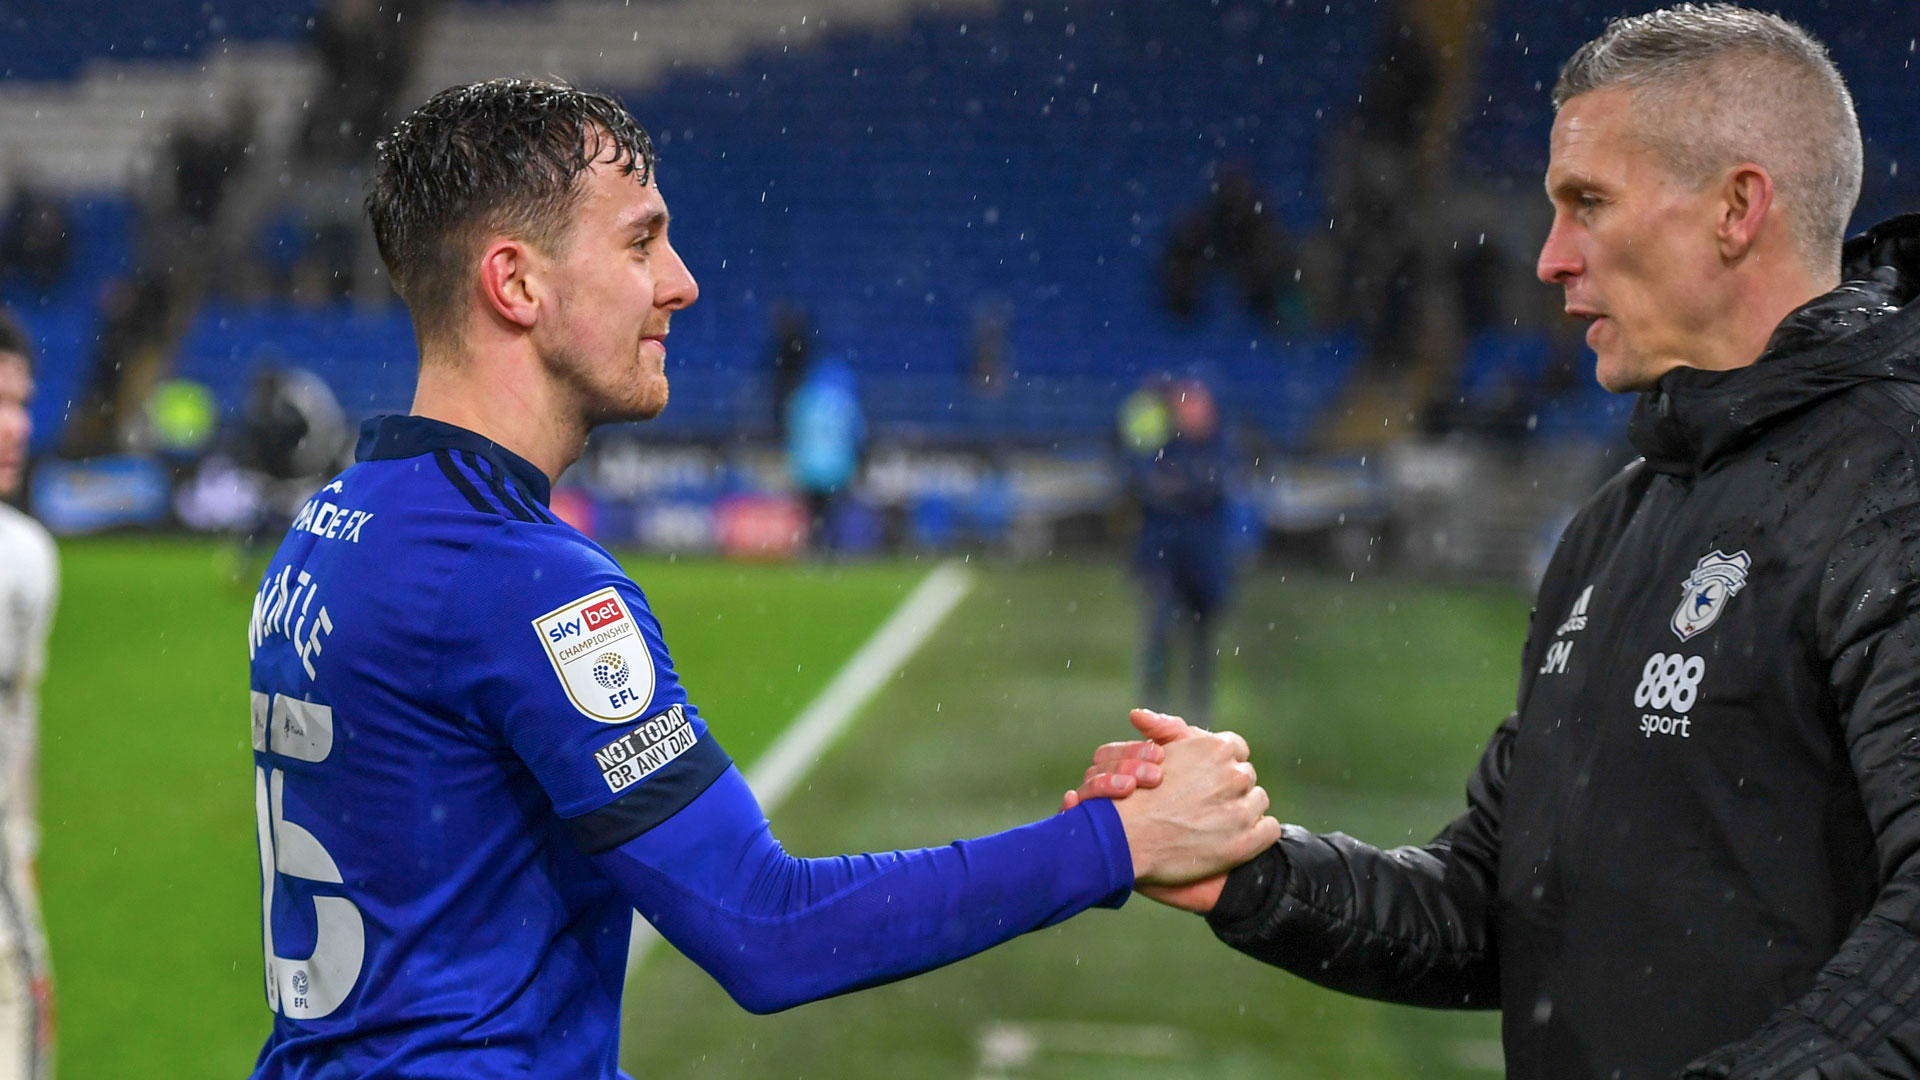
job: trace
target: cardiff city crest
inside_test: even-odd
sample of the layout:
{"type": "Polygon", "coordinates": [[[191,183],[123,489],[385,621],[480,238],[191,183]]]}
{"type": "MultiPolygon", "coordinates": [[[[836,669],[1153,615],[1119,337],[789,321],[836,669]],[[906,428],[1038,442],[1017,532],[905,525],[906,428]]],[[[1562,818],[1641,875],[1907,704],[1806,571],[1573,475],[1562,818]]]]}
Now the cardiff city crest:
{"type": "Polygon", "coordinates": [[[1671,628],[1683,642],[1706,630],[1716,622],[1729,600],[1745,586],[1751,559],[1744,550],[1728,555],[1716,550],[1698,560],[1695,569],[1683,584],[1683,598],[1671,621],[1671,628]]]}

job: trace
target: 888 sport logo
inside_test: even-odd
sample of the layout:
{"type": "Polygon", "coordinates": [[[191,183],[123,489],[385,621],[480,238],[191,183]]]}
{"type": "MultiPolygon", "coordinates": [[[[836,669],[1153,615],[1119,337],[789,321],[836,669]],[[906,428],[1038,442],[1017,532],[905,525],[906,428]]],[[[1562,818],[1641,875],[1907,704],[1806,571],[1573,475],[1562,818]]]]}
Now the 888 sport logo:
{"type": "Polygon", "coordinates": [[[1656,710],[1640,716],[1640,730],[1643,736],[1674,735],[1683,738],[1690,738],[1690,717],[1665,715],[1666,711],[1687,714],[1696,704],[1706,665],[1703,657],[1655,652],[1645,663],[1633,697],[1634,708],[1656,710]]]}

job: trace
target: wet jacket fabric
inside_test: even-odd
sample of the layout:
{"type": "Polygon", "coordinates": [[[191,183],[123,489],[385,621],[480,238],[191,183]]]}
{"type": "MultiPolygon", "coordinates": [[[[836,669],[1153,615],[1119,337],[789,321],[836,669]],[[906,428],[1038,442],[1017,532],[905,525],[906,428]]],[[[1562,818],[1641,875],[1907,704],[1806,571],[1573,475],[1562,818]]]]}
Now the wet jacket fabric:
{"type": "Polygon", "coordinates": [[[1920,475],[1920,214],[1887,221],[1844,249],[1843,285],[1790,315],[1755,365],[1725,373],[1679,368],[1638,400],[1629,435],[1644,456],[1610,481],[1569,525],[1540,588],[1524,654],[1517,709],[1495,732],[1467,788],[1468,809],[1429,845],[1383,851],[1348,837],[1289,828],[1280,843],[1233,875],[1209,922],[1225,943],[1318,983],[1369,998],[1442,1008],[1501,1008],[1508,1074],[1513,1080],[1920,1077],[1920,475]]]}

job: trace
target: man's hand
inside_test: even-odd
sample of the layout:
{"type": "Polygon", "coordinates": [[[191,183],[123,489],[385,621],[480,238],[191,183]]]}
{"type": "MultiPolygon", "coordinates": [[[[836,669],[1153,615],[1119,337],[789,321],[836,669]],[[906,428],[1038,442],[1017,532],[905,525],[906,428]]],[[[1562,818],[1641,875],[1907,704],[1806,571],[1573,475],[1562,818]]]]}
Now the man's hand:
{"type": "Polygon", "coordinates": [[[1133,709],[1129,715],[1130,722],[1145,736],[1145,740],[1107,743],[1098,748],[1079,788],[1065,793],[1060,810],[1064,813],[1088,798],[1122,799],[1138,788],[1150,788],[1160,784],[1166,745],[1179,740],[1205,734],[1204,730],[1190,726],[1182,718],[1145,709],[1133,709]]]}
{"type": "Polygon", "coordinates": [[[1139,787],[1130,797],[1115,803],[1126,831],[1137,888],[1160,889],[1167,898],[1210,907],[1219,894],[1216,884],[1193,893],[1192,885],[1206,884],[1279,840],[1281,824],[1266,815],[1269,799],[1257,783],[1245,741],[1233,733],[1197,733],[1174,740],[1162,748],[1161,781],[1151,788],[1139,787]]]}
{"type": "MultiPolygon", "coordinates": [[[[1166,744],[1206,734],[1203,730],[1188,725],[1182,718],[1144,709],[1134,709],[1128,717],[1146,740],[1108,743],[1098,748],[1079,789],[1066,792],[1060,809],[1063,813],[1089,798],[1123,799],[1138,789],[1155,787],[1162,781],[1166,744]]],[[[1226,882],[1225,873],[1220,873],[1182,885],[1137,883],[1138,890],[1155,901],[1187,911],[1205,915],[1216,905],[1226,882]]]]}

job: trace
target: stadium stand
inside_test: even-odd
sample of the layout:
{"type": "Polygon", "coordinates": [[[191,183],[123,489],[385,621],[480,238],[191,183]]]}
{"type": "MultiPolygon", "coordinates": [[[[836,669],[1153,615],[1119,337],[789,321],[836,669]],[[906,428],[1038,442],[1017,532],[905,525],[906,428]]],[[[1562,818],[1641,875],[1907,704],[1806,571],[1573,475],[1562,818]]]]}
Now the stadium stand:
{"type": "MultiPolygon", "coordinates": [[[[619,87],[657,139],[681,248],[703,285],[703,300],[676,323],[673,408],[646,433],[668,440],[770,439],[775,426],[768,323],[776,302],[799,303],[819,330],[816,351],[840,354],[858,371],[875,435],[908,444],[1093,444],[1107,439],[1116,402],[1156,371],[1193,371],[1221,384],[1231,419],[1276,449],[1301,449],[1355,366],[1358,345],[1343,331],[1285,338],[1216,295],[1196,328],[1173,324],[1153,305],[1153,262],[1173,214],[1203,198],[1213,169],[1230,160],[1249,164],[1296,235],[1323,227],[1321,165],[1332,131],[1363,83],[1383,4],[1214,0],[1202,19],[1180,4],[881,0],[774,0],[738,5],[663,3],[636,10],[583,0],[451,4],[434,18],[412,93],[487,74],[558,72],[586,83],[619,87]],[[972,316],[986,304],[1007,310],[1003,387],[982,386],[971,361],[972,316]]],[[[79,0],[39,14],[13,15],[1,54],[0,121],[19,133],[23,168],[76,192],[77,246],[70,278],[44,297],[6,287],[48,355],[38,445],[46,448],[70,395],[54,371],[79,371],[95,330],[88,311],[128,258],[126,187],[151,155],[157,124],[238,92],[257,96],[264,131],[291,132],[316,69],[299,44],[317,0],[226,5],[160,0],[132,19],[106,0],[79,0]]],[[[327,316],[278,303],[208,306],[183,339],[177,370],[208,383],[229,410],[257,358],[295,359],[324,373],[353,413],[403,407],[412,343],[394,310],[327,316]]],[[[1485,97],[1462,131],[1460,170],[1531,200],[1549,118],[1542,90],[1560,59],[1613,10],[1596,2],[1549,9],[1510,0],[1490,6],[1493,44],[1480,66],[1485,97]]],[[[1908,193],[1896,165],[1909,135],[1882,48],[1866,48],[1867,22],[1814,9],[1804,15],[1853,75],[1876,166],[1863,216],[1908,193]]],[[[1461,368],[1461,398],[1539,374],[1545,339],[1523,329],[1473,343],[1461,368]]],[[[1535,426],[1543,436],[1607,437],[1618,427],[1618,406],[1583,384],[1543,406],[1535,426]]],[[[1915,8],[1872,0],[1884,18],[1870,32],[1920,35],[1915,8]]]]}

